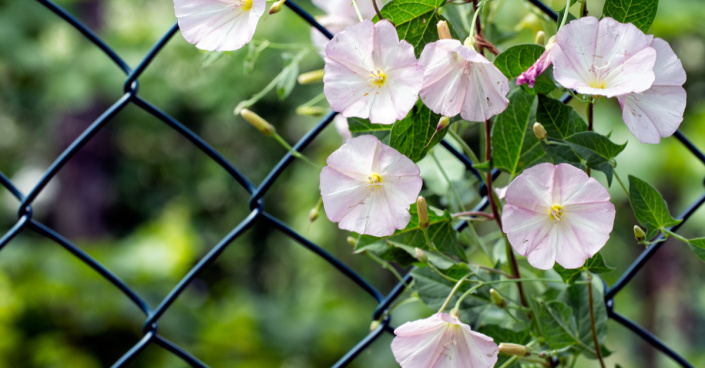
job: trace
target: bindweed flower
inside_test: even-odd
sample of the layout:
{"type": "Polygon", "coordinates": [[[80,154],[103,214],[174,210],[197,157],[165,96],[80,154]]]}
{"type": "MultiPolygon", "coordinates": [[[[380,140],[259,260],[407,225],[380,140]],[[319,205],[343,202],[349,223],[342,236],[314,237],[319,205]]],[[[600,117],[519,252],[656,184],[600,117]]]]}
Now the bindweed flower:
{"type": "Polygon", "coordinates": [[[323,204],[327,217],[334,222],[339,222],[339,228],[365,234],[380,237],[392,235],[396,229],[404,229],[410,220],[409,206],[415,202],[422,186],[419,168],[414,162],[394,149],[382,143],[375,136],[367,135],[350,139],[328,157],[327,166],[322,169],[320,176],[320,185],[323,204]]]}
{"type": "Polygon", "coordinates": [[[254,34],[258,21],[266,9],[266,0],[174,0],[175,13],[183,36],[188,42],[195,44],[197,48],[205,50],[228,51],[239,49],[250,41],[254,34]]]}
{"type": "MultiPolygon", "coordinates": [[[[326,12],[326,16],[317,17],[317,21],[334,35],[342,31],[348,27],[359,23],[359,19],[357,13],[350,0],[312,0],[313,4],[326,12]]],[[[318,49],[321,56],[325,58],[325,48],[329,39],[316,29],[312,27],[311,34],[312,44],[318,49]]],[[[357,1],[357,5],[363,20],[370,20],[374,17],[375,13],[374,9],[370,1],[357,1]]],[[[389,2],[391,0],[377,1],[380,7],[389,2]]]]}
{"type": "Polygon", "coordinates": [[[521,74],[517,79],[516,83],[517,85],[528,84],[532,88],[534,87],[536,80],[552,63],[550,55],[550,51],[555,44],[555,36],[550,38],[547,45],[545,46],[545,50],[542,54],[532,66],[526,71],[521,74]]]}
{"type": "Polygon", "coordinates": [[[422,52],[419,62],[424,69],[423,87],[420,92],[420,97],[427,107],[436,113],[450,117],[460,114],[463,119],[470,121],[484,121],[505,110],[509,102],[506,96],[509,90],[507,78],[486,58],[469,47],[462,45],[459,40],[449,39],[442,39],[435,42],[427,44],[422,52]]]}
{"type": "Polygon", "coordinates": [[[334,124],[337,132],[343,139],[344,142],[352,138],[352,134],[350,131],[348,122],[346,118],[339,114],[334,117],[334,124]]]}
{"type": "Polygon", "coordinates": [[[656,50],[650,46],[653,36],[647,36],[632,24],[622,24],[607,16],[599,21],[593,17],[585,17],[572,21],[560,29],[556,36],[556,44],[550,49],[550,58],[554,67],[554,78],[563,86],[583,94],[612,97],[637,92],[642,92],[650,88],[654,80],[654,64],[656,60],[656,50]]]}
{"type": "Polygon", "coordinates": [[[369,118],[373,124],[392,124],[396,121],[405,117],[417,101],[419,91],[423,81],[423,68],[419,65],[414,53],[413,46],[404,40],[400,41],[396,29],[389,21],[383,20],[375,24],[370,21],[365,21],[350,27],[336,35],[326,46],[324,85],[324,93],[332,109],[347,117],[369,118]]]}
{"type": "Polygon", "coordinates": [[[686,80],[686,74],[680,61],[666,41],[655,37],[651,43],[657,54],[654,70],[655,79],[650,89],[643,92],[617,96],[623,112],[622,116],[625,123],[634,136],[642,143],[659,143],[661,137],[671,136],[678,128],[683,119],[683,115],[686,105],[686,91],[682,86],[686,80]]]}
{"type": "Polygon", "coordinates": [[[406,323],[397,328],[394,332],[396,336],[392,342],[391,347],[394,357],[402,368],[483,368],[493,367],[498,358],[498,348],[493,339],[483,334],[471,330],[470,326],[461,322],[458,318],[445,313],[437,313],[428,318],[406,323]]]}
{"type": "Polygon", "coordinates": [[[605,244],[613,227],[615,208],[605,187],[593,178],[589,178],[583,171],[568,164],[554,165],[550,163],[543,163],[527,169],[509,184],[506,194],[506,204],[502,213],[503,231],[507,234],[510,244],[519,254],[527,256],[529,262],[533,267],[544,270],[552,268],[556,262],[565,268],[572,269],[581,267],[587,259],[595,255],[605,244]]]}

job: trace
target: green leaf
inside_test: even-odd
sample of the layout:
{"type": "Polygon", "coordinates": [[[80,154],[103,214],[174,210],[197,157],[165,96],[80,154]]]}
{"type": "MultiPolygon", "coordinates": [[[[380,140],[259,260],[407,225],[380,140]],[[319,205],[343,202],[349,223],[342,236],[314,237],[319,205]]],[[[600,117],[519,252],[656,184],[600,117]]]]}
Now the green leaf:
{"type": "MultiPolygon", "coordinates": [[[[483,325],[477,331],[488,336],[492,337],[497,344],[502,343],[512,343],[524,345],[528,344],[532,340],[528,329],[520,331],[515,331],[497,326],[498,325],[483,325]]],[[[497,367],[503,367],[503,365],[511,356],[504,354],[499,354],[498,359],[494,366],[497,367]]],[[[520,368],[521,366],[520,362],[515,362],[506,367],[516,368],[520,368]]]]}
{"type": "Polygon", "coordinates": [[[368,119],[352,118],[348,118],[348,127],[353,137],[364,135],[373,135],[379,139],[383,143],[389,145],[391,129],[392,129],[392,125],[376,124],[372,124],[368,119]]]}
{"type": "Polygon", "coordinates": [[[545,128],[549,138],[564,140],[566,138],[576,133],[587,131],[587,124],[573,108],[555,99],[540,95],[537,108],[537,121],[541,123],[545,128]]]}
{"type": "MultiPolygon", "coordinates": [[[[570,306],[573,312],[572,320],[575,324],[576,338],[576,348],[589,358],[595,358],[594,340],[593,339],[589,306],[589,298],[587,284],[573,284],[564,291],[559,298],[570,306]]],[[[606,336],[607,324],[607,314],[604,302],[602,288],[598,286],[596,282],[593,282],[592,288],[593,309],[595,317],[595,328],[599,345],[603,344],[606,336]]]]}
{"type": "MultiPolygon", "coordinates": [[[[411,271],[415,282],[415,290],[421,299],[427,306],[433,310],[437,310],[442,306],[455,284],[455,283],[441,276],[434,271],[427,268],[422,268],[411,271]]],[[[462,321],[471,325],[476,325],[482,320],[481,309],[487,308],[489,304],[489,286],[484,286],[473,294],[465,298],[460,306],[460,316],[462,321]]],[[[445,276],[458,280],[469,274],[470,272],[466,265],[456,265],[444,271],[445,276]]],[[[448,308],[453,308],[460,295],[475,284],[466,282],[458,290],[453,296],[448,304],[448,308]]],[[[473,276],[468,279],[477,279],[473,276]]]]}
{"type": "Polygon", "coordinates": [[[491,140],[493,152],[493,162],[496,168],[507,170],[512,176],[516,173],[523,145],[526,135],[526,131],[533,111],[535,111],[537,98],[517,89],[509,95],[509,104],[506,110],[497,116],[492,129],[491,140]]]}
{"type": "Polygon", "coordinates": [[[390,140],[390,146],[411,159],[412,161],[417,162],[423,158],[447,133],[448,127],[435,133],[441,115],[434,113],[419,100],[415,106],[405,118],[397,122],[392,126],[390,140]]]}
{"type": "Polygon", "coordinates": [[[554,265],[554,270],[560,275],[564,282],[571,284],[578,279],[584,270],[597,274],[605,273],[613,271],[615,269],[607,265],[599,252],[596,255],[588,259],[582,267],[574,269],[566,269],[558,264],[554,265]]]}
{"type": "MultiPolygon", "coordinates": [[[[434,266],[441,270],[445,270],[453,266],[455,263],[434,252],[425,251],[428,258],[428,262],[434,266]]],[[[416,256],[416,247],[408,246],[408,245],[388,240],[386,242],[397,248],[401,249],[408,253],[411,256],[415,258],[416,256]]]]}
{"type": "Polygon", "coordinates": [[[549,302],[541,302],[537,321],[541,334],[545,339],[551,349],[561,349],[572,345],[577,341],[579,341],[577,331],[574,320],[572,320],[573,310],[566,303],[559,301],[553,301],[549,302]]]}
{"type": "MultiPolygon", "coordinates": [[[[525,71],[530,68],[543,53],[545,49],[544,47],[536,44],[519,44],[511,47],[498,55],[493,64],[510,80],[515,78],[525,71]]],[[[552,73],[547,71],[537,78],[535,85],[533,89],[526,87],[526,91],[531,91],[532,94],[537,92],[543,94],[549,93],[557,87],[549,77],[552,73]]]]}
{"type": "Polygon", "coordinates": [[[689,245],[698,258],[705,262],[705,238],[697,238],[695,239],[690,239],[689,241],[689,245]]]}
{"type": "Polygon", "coordinates": [[[633,176],[629,176],[629,197],[630,203],[637,219],[646,229],[646,239],[648,240],[654,237],[660,228],[668,228],[678,224],[682,221],[674,219],[670,214],[666,202],[658,191],[653,187],[644,181],[633,176]]]}
{"type": "Polygon", "coordinates": [[[581,159],[583,159],[588,167],[603,172],[606,176],[609,185],[611,185],[613,173],[613,167],[610,160],[617,156],[626,147],[626,143],[621,145],[615,144],[606,137],[594,132],[579,132],[565,139],[581,159]]]}
{"type": "Polygon", "coordinates": [[[276,85],[277,93],[280,100],[286,99],[291,93],[296,84],[299,73],[299,62],[302,58],[285,52],[282,56],[286,64],[276,85]]]}
{"type": "Polygon", "coordinates": [[[603,9],[603,17],[611,17],[622,23],[632,23],[638,28],[644,32],[648,31],[655,18],[658,8],[658,0],[606,0],[603,9]]]}
{"type": "MultiPolygon", "coordinates": [[[[435,11],[445,4],[447,0],[394,0],[384,6],[380,11],[384,18],[389,20],[395,24],[400,39],[404,39],[414,47],[417,58],[426,44],[438,40],[438,35],[436,26],[439,20],[446,20],[435,11]]],[[[378,22],[378,17],[375,15],[374,22],[378,22]]]]}
{"type": "MultiPolygon", "coordinates": [[[[357,253],[364,251],[372,251],[386,259],[390,256],[387,252],[394,247],[391,242],[402,244],[412,247],[417,247],[426,251],[431,251],[427,243],[423,233],[419,226],[417,213],[416,204],[412,204],[410,210],[411,220],[404,230],[397,230],[394,234],[387,238],[379,238],[367,235],[361,236],[356,244],[355,251],[357,253]],[[378,253],[381,249],[385,252],[378,253]]],[[[449,212],[445,211],[441,216],[432,211],[428,211],[430,224],[428,231],[428,235],[431,241],[435,244],[439,251],[456,256],[461,260],[467,261],[467,257],[458,240],[458,233],[454,229],[452,225],[452,218],[449,212]]],[[[401,259],[396,259],[397,262],[404,266],[409,264],[401,261],[408,260],[408,256],[401,259]]]]}

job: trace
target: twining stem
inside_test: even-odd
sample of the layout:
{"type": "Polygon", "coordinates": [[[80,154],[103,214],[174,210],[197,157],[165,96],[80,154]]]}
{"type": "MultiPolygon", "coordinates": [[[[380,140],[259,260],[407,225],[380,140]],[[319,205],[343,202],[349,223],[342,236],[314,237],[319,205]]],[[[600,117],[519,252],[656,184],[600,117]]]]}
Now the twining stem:
{"type": "Polygon", "coordinates": [[[352,0],[352,4],[357,14],[359,21],[362,22],[364,21],[364,18],[362,16],[357,4],[356,0],[352,0]]]}
{"type": "Polygon", "coordinates": [[[629,192],[626,188],[626,187],[622,181],[619,177],[616,171],[613,171],[614,177],[615,177],[622,188],[627,196],[629,196],[629,192]]]}
{"type": "Polygon", "coordinates": [[[432,157],[442,175],[446,181],[453,195],[458,203],[459,207],[462,211],[466,211],[466,209],[461,198],[458,193],[455,189],[451,181],[440,162],[432,151],[430,155],[432,157]]]}
{"type": "MultiPolygon", "coordinates": [[[[489,164],[489,169],[486,176],[486,182],[488,198],[494,219],[498,223],[499,230],[503,232],[501,217],[495,199],[495,194],[493,189],[492,164],[491,133],[491,120],[487,119],[485,122],[485,159],[489,164]]],[[[518,265],[513,251],[505,235],[504,237],[507,255],[509,261],[512,269],[513,278],[518,279],[521,277],[518,265]]],[[[517,286],[521,303],[523,307],[528,307],[528,303],[524,292],[522,284],[518,281],[517,286]]]]}
{"type": "Polygon", "coordinates": [[[571,4],[571,0],[567,0],[564,13],[563,18],[559,27],[558,26],[559,31],[566,23],[569,13],[570,6],[571,4]]]}
{"type": "Polygon", "coordinates": [[[376,2],[376,0],[371,0],[373,7],[377,15],[379,20],[381,20],[385,19],[381,13],[376,2]]]}
{"type": "Polygon", "coordinates": [[[294,157],[302,160],[306,162],[314,167],[319,170],[323,169],[321,166],[307,158],[306,156],[297,151],[291,146],[278,134],[275,131],[272,136],[278,142],[291,153],[294,157]]]}
{"type": "Polygon", "coordinates": [[[602,368],[605,368],[605,364],[602,357],[597,335],[596,328],[595,316],[592,291],[592,276],[590,272],[586,270],[587,276],[587,286],[589,301],[589,309],[591,325],[591,329],[595,348],[595,353],[598,360],[602,368]]]}
{"type": "Polygon", "coordinates": [[[454,218],[465,216],[471,216],[478,217],[476,216],[484,217],[488,219],[494,219],[494,215],[490,214],[480,211],[466,211],[464,212],[460,212],[452,214],[451,217],[454,218]]]}
{"type": "Polygon", "coordinates": [[[457,132],[455,132],[452,128],[448,130],[448,132],[454,140],[460,144],[463,149],[464,153],[476,164],[480,163],[480,161],[472,150],[457,132]]]}
{"type": "Polygon", "coordinates": [[[664,234],[667,237],[671,237],[671,236],[688,244],[690,243],[689,240],[682,236],[668,229],[662,228],[661,230],[664,234]]]}
{"type": "Polygon", "coordinates": [[[404,283],[404,282],[403,278],[395,268],[388,262],[380,258],[376,255],[371,252],[363,252],[366,254],[372,259],[376,262],[378,263],[384,268],[391,272],[400,282],[404,283]]]}
{"type": "MultiPolygon", "coordinates": [[[[593,131],[594,108],[594,101],[592,98],[587,105],[588,130],[589,132],[593,131]]],[[[591,177],[591,171],[590,167],[586,167],[586,174],[591,177]]]]}
{"type": "Polygon", "coordinates": [[[450,293],[443,304],[440,308],[438,312],[438,313],[442,313],[446,308],[453,296],[460,286],[470,275],[466,275],[466,276],[459,280],[451,291],[450,293]]]}

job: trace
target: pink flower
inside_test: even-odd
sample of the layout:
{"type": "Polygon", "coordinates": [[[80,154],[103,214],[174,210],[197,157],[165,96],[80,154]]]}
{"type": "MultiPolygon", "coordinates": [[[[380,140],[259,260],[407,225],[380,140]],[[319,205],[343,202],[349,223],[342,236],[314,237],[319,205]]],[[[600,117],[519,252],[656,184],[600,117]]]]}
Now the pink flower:
{"type": "Polygon", "coordinates": [[[587,259],[593,256],[604,246],[612,230],[615,214],[615,208],[605,187],[593,178],[589,178],[582,170],[567,164],[554,165],[549,163],[544,163],[527,169],[510,183],[506,193],[506,204],[502,213],[503,231],[507,234],[510,244],[519,254],[527,256],[530,264],[539,269],[551,269],[556,261],[565,268],[571,269],[581,267],[587,259]]]}
{"type": "Polygon", "coordinates": [[[545,48],[545,50],[536,62],[526,71],[521,74],[517,79],[516,84],[519,85],[528,84],[532,89],[535,84],[536,78],[544,72],[552,63],[550,55],[550,51],[555,43],[555,36],[550,38],[545,48]]]}
{"type": "MultiPolygon", "coordinates": [[[[314,5],[325,11],[327,14],[321,17],[317,17],[317,21],[334,35],[359,22],[358,16],[350,0],[313,0],[314,5]]],[[[313,27],[311,33],[312,42],[319,51],[322,57],[325,57],[325,47],[330,40],[313,27]]],[[[357,1],[358,8],[363,19],[371,19],[376,15],[370,0],[365,1],[357,1]]],[[[391,0],[386,0],[377,2],[380,8],[391,0]]]]}
{"type": "Polygon", "coordinates": [[[334,121],[334,125],[338,134],[342,137],[344,141],[346,141],[352,138],[352,134],[350,131],[347,119],[342,116],[338,114],[338,115],[335,116],[334,121]]]}
{"type": "Polygon", "coordinates": [[[394,357],[402,368],[478,368],[493,367],[498,358],[498,348],[493,339],[483,334],[471,330],[469,326],[461,322],[455,317],[445,313],[437,313],[428,318],[406,323],[397,328],[394,332],[396,336],[392,342],[391,347],[394,357]]]}
{"type": "Polygon", "coordinates": [[[396,229],[404,229],[410,220],[409,207],[415,202],[422,186],[419,167],[408,158],[389,146],[383,144],[374,136],[366,135],[350,139],[327,158],[327,166],[322,169],[320,176],[320,186],[323,203],[327,217],[334,222],[339,222],[339,228],[379,237],[392,235],[396,229]]]}
{"type": "Polygon", "coordinates": [[[265,10],[266,0],[174,0],[175,13],[183,36],[189,43],[196,44],[197,48],[206,50],[229,51],[239,49],[252,39],[259,19],[265,10]]]}
{"type": "Polygon", "coordinates": [[[612,97],[625,94],[646,91],[654,81],[653,67],[656,60],[656,51],[650,46],[653,36],[647,36],[632,24],[622,24],[611,18],[604,18],[599,21],[593,17],[585,17],[572,21],[560,29],[556,36],[556,44],[551,48],[550,57],[554,66],[554,74],[556,81],[565,87],[583,94],[612,97]]]}
{"type": "Polygon", "coordinates": [[[423,79],[423,69],[418,63],[412,46],[404,40],[400,41],[393,25],[384,19],[375,24],[368,20],[350,27],[339,33],[328,43],[326,50],[324,84],[324,93],[331,107],[346,117],[369,118],[372,123],[383,124],[392,124],[397,120],[404,118],[416,102],[423,79]]]}
{"type": "Polygon", "coordinates": [[[423,102],[436,113],[450,117],[460,114],[463,119],[470,121],[483,121],[505,110],[509,102],[506,96],[509,90],[507,78],[490,62],[483,56],[472,49],[461,44],[458,40],[450,39],[442,39],[425,46],[419,61],[424,70],[424,80],[420,95],[423,102]]]}
{"type": "Polygon", "coordinates": [[[650,89],[643,92],[617,96],[623,111],[623,119],[628,128],[641,143],[659,143],[661,137],[671,136],[678,128],[683,119],[683,115],[686,105],[686,92],[682,86],[686,80],[686,74],[680,61],[666,41],[656,38],[650,43],[657,53],[656,63],[654,67],[655,79],[650,89]]]}

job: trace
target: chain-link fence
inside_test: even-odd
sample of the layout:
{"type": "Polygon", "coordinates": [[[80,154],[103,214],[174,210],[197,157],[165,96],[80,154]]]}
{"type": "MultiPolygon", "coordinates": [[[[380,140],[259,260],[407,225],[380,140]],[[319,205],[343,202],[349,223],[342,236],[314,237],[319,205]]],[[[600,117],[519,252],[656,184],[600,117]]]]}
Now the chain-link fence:
{"type": "MultiPolygon", "coordinates": [[[[291,153],[286,154],[259,185],[252,182],[207,142],[179,122],[139,95],[139,78],[178,30],[178,25],[174,24],[143,58],[137,67],[132,68],[112,49],[94,33],[70,14],[49,0],[38,0],[38,2],[69,23],[113,61],[115,65],[126,75],[122,96],[106,110],[66,148],[47,170],[34,188],[28,193],[21,193],[4,174],[0,171],[0,183],[19,200],[18,219],[14,226],[0,238],[0,251],[20,233],[29,230],[50,240],[67,250],[106,279],[128,297],[145,315],[142,339],[114,363],[112,367],[122,367],[137,356],[150,344],[156,344],[194,367],[207,367],[207,364],[158,333],[159,320],[197,276],[212,264],[233,241],[251,229],[256,221],[279,231],[322,258],[368,293],[378,303],[371,315],[371,320],[376,320],[386,315],[381,324],[337,361],[334,367],[345,367],[367,347],[385,333],[394,334],[390,316],[386,314],[391,304],[401,295],[411,278],[410,273],[388,294],[383,294],[357,273],[320,247],[305,238],[266,211],[263,198],[283,172],[295,159],[291,153]],[[32,204],[66,163],[121,111],[131,104],[152,115],[186,138],[232,176],[249,194],[249,215],[216,244],[173,288],[157,307],[153,308],[137,293],[106,267],[60,234],[33,218],[32,204]]],[[[609,317],[622,325],[684,367],[691,367],[691,364],[649,332],[617,312],[614,298],[665,243],[656,241],[640,255],[614,285],[605,287],[605,301],[609,317]]],[[[297,142],[293,149],[300,151],[307,147],[335,117],[336,112],[331,112],[297,142]]],[[[286,5],[306,22],[331,39],[331,33],[319,24],[316,20],[293,1],[287,0],[286,5]]],[[[482,181],[482,176],[473,168],[471,160],[446,142],[441,145],[447,149],[482,181]]],[[[684,221],[671,230],[677,230],[705,201],[704,193],[677,217],[684,221]]],[[[705,165],[705,155],[694,146],[679,130],[674,136],[705,165]]],[[[553,19],[557,19],[557,14],[539,0],[529,0],[533,5],[553,19]]],[[[479,189],[483,198],[474,210],[482,210],[487,205],[486,190],[484,186],[479,189]]],[[[465,221],[455,226],[459,231],[468,225],[465,221]]],[[[567,95],[562,101],[569,101],[567,95]]]]}

